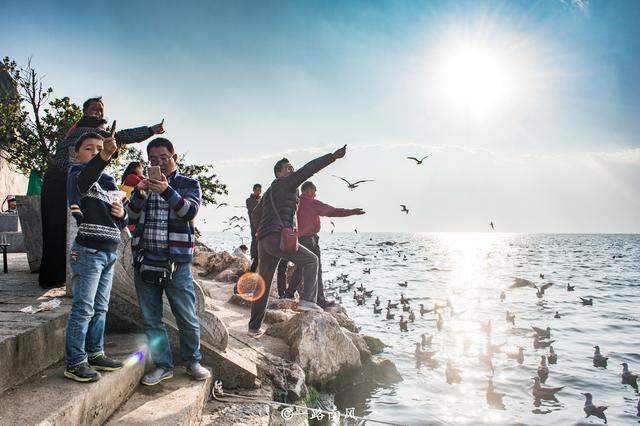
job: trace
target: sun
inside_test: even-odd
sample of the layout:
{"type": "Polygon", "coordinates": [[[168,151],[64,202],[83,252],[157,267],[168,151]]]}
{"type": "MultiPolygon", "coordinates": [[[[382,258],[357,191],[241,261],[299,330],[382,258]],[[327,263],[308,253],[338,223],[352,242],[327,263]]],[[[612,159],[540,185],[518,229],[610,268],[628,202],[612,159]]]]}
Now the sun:
{"type": "Polygon", "coordinates": [[[515,94],[517,73],[507,56],[500,49],[481,42],[465,41],[453,44],[442,50],[436,62],[435,82],[442,99],[454,110],[482,117],[495,113],[507,107],[515,94]]]}

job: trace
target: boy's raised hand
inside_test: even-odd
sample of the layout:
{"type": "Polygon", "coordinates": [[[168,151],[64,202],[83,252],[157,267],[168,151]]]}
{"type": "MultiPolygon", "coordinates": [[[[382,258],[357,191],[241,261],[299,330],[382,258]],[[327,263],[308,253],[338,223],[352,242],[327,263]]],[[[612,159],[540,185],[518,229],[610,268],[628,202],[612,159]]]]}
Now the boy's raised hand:
{"type": "Polygon", "coordinates": [[[125,212],[122,201],[120,200],[119,200],[112,203],[111,214],[115,217],[120,218],[124,217],[125,213],[125,212]]]}
{"type": "Polygon", "coordinates": [[[161,134],[165,132],[164,125],[164,117],[161,122],[155,125],[150,127],[153,134],[161,134]]]}
{"type": "Polygon", "coordinates": [[[100,154],[103,160],[107,161],[111,159],[112,155],[118,150],[118,148],[115,137],[115,123],[111,131],[111,135],[104,140],[103,144],[103,148],[100,154]]]}
{"type": "Polygon", "coordinates": [[[346,145],[347,147],[346,143],[343,147],[337,150],[333,153],[333,155],[335,159],[339,159],[344,157],[346,153],[346,145]]]}

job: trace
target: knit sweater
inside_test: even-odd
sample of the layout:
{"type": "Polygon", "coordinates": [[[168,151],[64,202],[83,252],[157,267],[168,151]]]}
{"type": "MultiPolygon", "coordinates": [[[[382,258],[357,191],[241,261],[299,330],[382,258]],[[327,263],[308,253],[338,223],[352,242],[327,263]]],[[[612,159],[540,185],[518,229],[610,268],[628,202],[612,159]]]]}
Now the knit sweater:
{"type": "Polygon", "coordinates": [[[73,166],[69,172],[67,184],[68,199],[78,199],[83,218],[78,230],[75,241],[82,246],[98,250],[115,251],[120,243],[120,232],[126,224],[127,218],[117,218],[110,213],[112,207],[108,191],[118,190],[114,178],[102,172],[110,162],[104,161],[98,153],[94,158],[87,163],[73,166]]]}
{"type": "MultiPolygon", "coordinates": [[[[195,227],[193,222],[199,210],[202,200],[201,188],[199,182],[176,172],[168,177],[169,187],[160,195],[169,204],[168,242],[170,260],[177,263],[187,263],[192,262],[195,245],[195,227]]],[[[132,240],[132,247],[133,259],[136,259],[140,250],[144,251],[144,229],[148,197],[136,189],[132,194],[127,209],[129,216],[129,224],[136,225],[132,240]]]]}

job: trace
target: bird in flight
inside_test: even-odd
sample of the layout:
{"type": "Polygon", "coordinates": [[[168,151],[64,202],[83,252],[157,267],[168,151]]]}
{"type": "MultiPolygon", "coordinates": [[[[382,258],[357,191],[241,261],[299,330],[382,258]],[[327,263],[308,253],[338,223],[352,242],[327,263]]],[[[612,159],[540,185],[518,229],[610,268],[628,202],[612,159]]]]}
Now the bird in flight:
{"type": "Polygon", "coordinates": [[[493,231],[495,228],[493,221],[492,222],[491,220],[490,225],[493,231]]]}
{"type": "Polygon", "coordinates": [[[228,203],[224,202],[222,203],[217,204],[216,209],[217,209],[224,206],[228,206],[228,203]]]}
{"type": "Polygon", "coordinates": [[[400,205],[402,209],[401,208],[401,212],[405,212],[407,215],[409,212],[409,211],[406,206],[407,205],[402,204],[400,205]]]}
{"type": "Polygon", "coordinates": [[[352,183],[345,179],[341,177],[334,175],[331,176],[338,178],[347,183],[349,189],[354,189],[358,187],[360,185],[359,184],[367,182],[372,182],[375,180],[362,180],[352,183]]]}
{"type": "Polygon", "coordinates": [[[425,156],[420,159],[419,159],[415,157],[407,157],[407,159],[414,160],[416,163],[416,165],[421,165],[425,159],[429,157],[430,155],[430,154],[425,156]]]}
{"type": "Polygon", "coordinates": [[[230,218],[229,219],[230,222],[241,220],[245,221],[246,223],[246,218],[244,217],[234,215],[230,218]]]}
{"type": "Polygon", "coordinates": [[[330,223],[332,226],[331,234],[333,234],[335,229],[335,223],[332,221],[330,221],[330,223]]]}

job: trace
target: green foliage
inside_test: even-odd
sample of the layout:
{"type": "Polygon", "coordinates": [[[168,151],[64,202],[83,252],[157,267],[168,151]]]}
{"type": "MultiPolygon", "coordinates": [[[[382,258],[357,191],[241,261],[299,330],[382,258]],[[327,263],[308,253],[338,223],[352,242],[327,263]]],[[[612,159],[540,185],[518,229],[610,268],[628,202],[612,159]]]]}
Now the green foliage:
{"type": "Polygon", "coordinates": [[[305,398],[304,399],[305,404],[309,405],[310,406],[315,406],[317,403],[319,398],[319,394],[318,390],[311,385],[307,385],[308,392],[305,398]]]}
{"type": "Polygon", "coordinates": [[[16,169],[26,175],[32,169],[42,177],[53,160],[57,143],[63,139],[66,132],[81,116],[81,109],[66,97],[54,99],[52,87],[45,88],[42,78],[31,65],[30,59],[25,68],[18,66],[16,62],[5,57],[0,65],[0,69],[7,72],[15,84],[17,91],[14,95],[4,99],[0,103],[0,154],[16,169]]]}

